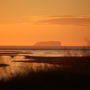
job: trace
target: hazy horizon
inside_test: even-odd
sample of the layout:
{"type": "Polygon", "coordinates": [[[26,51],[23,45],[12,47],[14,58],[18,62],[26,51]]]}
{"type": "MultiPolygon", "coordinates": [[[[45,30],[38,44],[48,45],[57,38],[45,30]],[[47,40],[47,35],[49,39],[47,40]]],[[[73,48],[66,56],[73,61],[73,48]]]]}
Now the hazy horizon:
{"type": "Polygon", "coordinates": [[[62,42],[62,46],[84,46],[89,45],[90,47],[90,4],[90,0],[69,0],[36,0],[38,1],[34,0],[0,0],[0,46],[30,46],[34,45],[36,42],[45,41],[43,42],[52,41],[60,41],[62,42]]]}

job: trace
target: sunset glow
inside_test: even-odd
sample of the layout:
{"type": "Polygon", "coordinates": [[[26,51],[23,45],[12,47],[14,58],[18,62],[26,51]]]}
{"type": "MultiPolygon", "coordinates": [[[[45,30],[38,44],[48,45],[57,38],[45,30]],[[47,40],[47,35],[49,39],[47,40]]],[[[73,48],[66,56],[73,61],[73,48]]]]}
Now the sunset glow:
{"type": "Polygon", "coordinates": [[[73,46],[82,45],[86,45],[88,40],[89,42],[90,40],[90,0],[69,0],[69,3],[68,0],[28,0],[0,0],[0,45],[18,45],[29,46],[33,45],[37,42],[42,41],[61,41],[62,43],[62,45],[66,45],[70,46],[75,45],[73,46]]]}

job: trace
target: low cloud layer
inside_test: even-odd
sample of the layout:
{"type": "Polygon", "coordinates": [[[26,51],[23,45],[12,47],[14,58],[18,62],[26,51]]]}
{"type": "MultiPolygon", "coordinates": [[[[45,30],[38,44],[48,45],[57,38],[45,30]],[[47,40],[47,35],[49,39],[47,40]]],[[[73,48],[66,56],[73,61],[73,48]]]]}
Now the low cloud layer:
{"type": "Polygon", "coordinates": [[[8,24],[23,23],[28,23],[39,24],[37,23],[42,24],[50,24],[65,25],[70,25],[85,26],[90,26],[90,15],[86,16],[30,16],[16,17],[8,17],[4,18],[6,17],[0,18],[0,24],[8,24]]]}
{"type": "Polygon", "coordinates": [[[71,16],[61,16],[63,17],[59,16],[61,17],[57,16],[53,16],[55,17],[48,17],[47,19],[43,20],[40,21],[40,23],[54,24],[65,25],[73,25],[86,26],[90,26],[90,16],[83,16],[79,17],[71,16]]]}

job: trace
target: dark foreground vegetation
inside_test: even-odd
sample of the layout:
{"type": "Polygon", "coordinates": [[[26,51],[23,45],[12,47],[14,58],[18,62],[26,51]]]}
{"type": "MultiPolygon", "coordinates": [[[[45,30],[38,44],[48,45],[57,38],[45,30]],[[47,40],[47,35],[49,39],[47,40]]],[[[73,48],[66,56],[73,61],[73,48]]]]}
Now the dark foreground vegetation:
{"type": "MultiPolygon", "coordinates": [[[[55,60],[59,62],[58,63],[58,65],[60,64],[61,66],[61,64],[69,66],[69,68],[61,69],[49,70],[49,69],[46,71],[41,71],[33,72],[33,71],[24,76],[16,76],[16,77],[11,79],[8,81],[0,81],[0,90],[8,89],[10,90],[11,88],[11,90],[15,89],[19,90],[17,89],[33,90],[37,89],[38,90],[53,90],[51,89],[58,90],[80,90],[84,89],[85,90],[89,90],[90,88],[90,60],[89,62],[90,57],[85,58],[85,57],[83,58],[87,59],[85,60],[81,58],[77,59],[79,60],[74,60],[73,62],[67,61],[66,60],[62,62],[62,60],[59,60],[61,61],[55,60]]],[[[35,61],[39,62],[38,58],[37,60],[33,61],[35,62],[35,61]]],[[[50,63],[49,59],[48,58],[48,63],[50,63]]],[[[55,61],[54,61],[53,59],[53,65],[55,61]]],[[[55,64],[57,64],[56,62],[55,64]]]]}
{"type": "Polygon", "coordinates": [[[13,89],[11,90],[16,89],[27,89],[25,90],[32,89],[47,89],[45,90],[49,89],[53,89],[57,90],[57,89],[61,90],[59,89],[65,90],[72,89],[70,90],[79,89],[77,90],[86,89],[84,90],[90,89],[90,85],[89,81],[90,83],[90,78],[89,74],[73,74],[69,72],[52,71],[51,71],[47,72],[41,72],[33,73],[33,72],[27,75],[28,76],[20,77],[19,76],[17,77],[12,79],[12,80],[5,82],[0,82],[0,90],[9,89],[13,89]]]}

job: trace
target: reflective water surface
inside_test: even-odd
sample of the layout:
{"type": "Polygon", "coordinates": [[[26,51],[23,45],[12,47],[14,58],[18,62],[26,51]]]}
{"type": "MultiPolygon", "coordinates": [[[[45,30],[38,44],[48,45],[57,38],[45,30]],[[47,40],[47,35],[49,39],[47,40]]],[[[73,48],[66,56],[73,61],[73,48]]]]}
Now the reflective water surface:
{"type": "Polygon", "coordinates": [[[82,56],[87,55],[85,56],[90,56],[90,50],[86,51],[80,50],[25,50],[27,51],[23,50],[22,51],[18,50],[21,52],[27,53],[29,54],[24,54],[24,55],[20,53],[19,54],[15,54],[16,52],[17,51],[12,51],[15,52],[13,57],[11,54],[11,56],[7,55],[8,56],[2,55],[0,55],[0,80],[9,80],[11,78],[18,76],[22,76],[29,73],[30,72],[34,72],[43,71],[52,70],[61,69],[61,70],[65,68],[65,65],[61,64],[57,65],[59,64],[51,64],[47,62],[48,63],[43,62],[45,63],[41,62],[43,63],[39,62],[33,62],[33,59],[26,59],[25,55],[32,56],[45,56],[43,57],[47,56],[50,57],[55,56],[53,57],[62,56],[82,56]],[[15,61],[25,61],[23,62],[13,62],[15,61]]]}
{"type": "Polygon", "coordinates": [[[19,75],[20,76],[27,74],[29,73],[27,72],[37,72],[43,70],[43,71],[47,71],[49,69],[54,69],[61,68],[62,70],[63,66],[62,65],[60,66],[61,65],[56,65],[45,63],[39,63],[25,62],[13,62],[13,60],[25,60],[24,56],[16,56],[13,58],[10,56],[0,56],[0,64],[7,64],[10,66],[1,66],[0,69],[0,80],[3,80],[1,79],[6,80],[7,80],[14,77],[19,75]]]}

